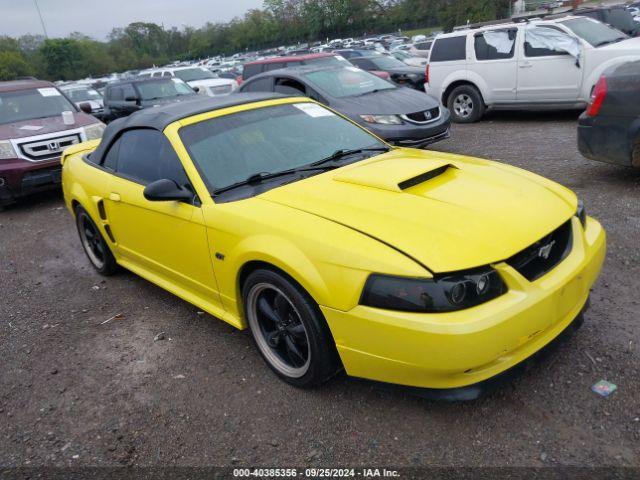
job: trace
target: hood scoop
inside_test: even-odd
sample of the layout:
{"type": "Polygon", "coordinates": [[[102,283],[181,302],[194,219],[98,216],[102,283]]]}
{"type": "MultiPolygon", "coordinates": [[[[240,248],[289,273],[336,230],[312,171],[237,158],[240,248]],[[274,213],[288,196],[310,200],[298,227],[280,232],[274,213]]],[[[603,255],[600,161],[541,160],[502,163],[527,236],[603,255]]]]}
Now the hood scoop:
{"type": "Polygon", "coordinates": [[[454,165],[446,164],[429,171],[420,174],[414,177],[400,182],[398,186],[401,190],[405,190],[421,184],[437,177],[447,172],[449,168],[458,169],[454,165]]]}
{"type": "Polygon", "coordinates": [[[336,181],[396,192],[401,192],[441,176],[451,170],[459,168],[445,161],[433,160],[427,161],[408,158],[404,159],[391,158],[353,166],[353,168],[344,168],[332,178],[336,181]]]}

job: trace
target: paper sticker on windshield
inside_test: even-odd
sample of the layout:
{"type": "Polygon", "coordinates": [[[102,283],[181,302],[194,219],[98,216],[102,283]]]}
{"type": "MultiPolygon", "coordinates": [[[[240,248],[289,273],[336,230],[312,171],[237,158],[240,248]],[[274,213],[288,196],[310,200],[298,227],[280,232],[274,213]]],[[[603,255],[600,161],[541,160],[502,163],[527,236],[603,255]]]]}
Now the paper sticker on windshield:
{"type": "Polygon", "coordinates": [[[40,94],[44,97],[57,96],[61,95],[59,91],[57,89],[48,87],[50,88],[41,88],[37,89],[40,94]]]}
{"type": "Polygon", "coordinates": [[[304,112],[308,115],[312,117],[316,117],[335,116],[332,112],[316,104],[310,103],[301,103],[299,104],[294,104],[294,108],[295,107],[304,112]]]}

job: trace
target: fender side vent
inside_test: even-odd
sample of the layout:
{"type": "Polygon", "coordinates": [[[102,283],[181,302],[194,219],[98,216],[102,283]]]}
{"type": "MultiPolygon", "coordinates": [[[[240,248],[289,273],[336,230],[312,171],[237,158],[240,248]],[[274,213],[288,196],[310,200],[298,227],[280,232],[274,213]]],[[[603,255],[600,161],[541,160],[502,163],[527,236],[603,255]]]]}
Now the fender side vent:
{"type": "Polygon", "coordinates": [[[105,209],[103,200],[99,200],[97,203],[98,210],[100,217],[103,221],[107,221],[107,217],[105,209]]]}
{"type": "Polygon", "coordinates": [[[104,225],[104,229],[112,243],[116,243],[116,241],[111,230],[109,225],[104,225]]]}
{"type": "Polygon", "coordinates": [[[450,164],[448,164],[439,167],[398,183],[398,187],[402,190],[405,190],[413,187],[437,177],[443,174],[450,168],[458,168],[450,164]]]}

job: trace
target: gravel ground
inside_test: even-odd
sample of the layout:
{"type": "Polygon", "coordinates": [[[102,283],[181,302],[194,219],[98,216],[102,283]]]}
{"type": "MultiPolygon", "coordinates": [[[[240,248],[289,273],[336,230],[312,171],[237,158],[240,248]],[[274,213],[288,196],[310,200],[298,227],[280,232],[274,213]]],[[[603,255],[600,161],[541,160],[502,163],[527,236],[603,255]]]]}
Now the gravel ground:
{"type": "Polygon", "coordinates": [[[601,221],[608,231],[609,251],[602,276],[595,286],[585,324],[570,341],[548,359],[486,399],[464,404],[430,402],[402,392],[384,390],[372,383],[340,376],[319,390],[299,391],[277,380],[255,352],[248,332],[240,332],[134,275],[125,272],[105,280],[92,271],[82,251],[72,221],[58,194],[38,196],[0,213],[0,443],[0,466],[169,465],[253,465],[496,466],[602,465],[640,466],[640,330],[638,300],[640,276],[637,234],[640,226],[640,172],[588,161],[580,156],[575,145],[576,114],[497,114],[478,124],[454,127],[452,138],[434,148],[496,159],[540,173],[577,191],[590,213],[601,221]],[[602,378],[616,383],[620,389],[606,399],[591,393],[590,386],[602,378]],[[153,341],[158,332],[165,332],[165,340],[153,341]]]}

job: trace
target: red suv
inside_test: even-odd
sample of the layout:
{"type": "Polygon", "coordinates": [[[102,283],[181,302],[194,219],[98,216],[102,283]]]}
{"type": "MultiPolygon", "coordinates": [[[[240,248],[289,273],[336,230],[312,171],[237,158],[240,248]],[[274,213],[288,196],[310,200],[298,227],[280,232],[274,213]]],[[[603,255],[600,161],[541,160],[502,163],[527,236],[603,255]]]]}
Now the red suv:
{"type": "Polygon", "coordinates": [[[60,156],[63,149],[69,146],[83,141],[100,138],[105,126],[95,118],[81,111],[59,90],[52,83],[33,79],[4,82],[0,82],[0,208],[13,202],[18,198],[35,192],[57,187],[60,183],[60,156]]]}
{"type": "Polygon", "coordinates": [[[290,56],[274,57],[255,61],[244,64],[242,78],[243,81],[261,73],[268,71],[285,68],[298,65],[307,65],[311,64],[315,66],[335,65],[344,66],[347,60],[333,53],[318,53],[312,54],[290,56]]]}

